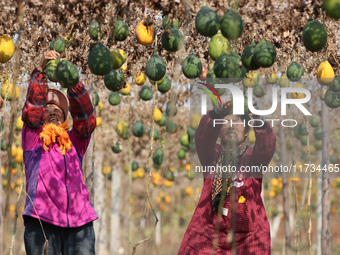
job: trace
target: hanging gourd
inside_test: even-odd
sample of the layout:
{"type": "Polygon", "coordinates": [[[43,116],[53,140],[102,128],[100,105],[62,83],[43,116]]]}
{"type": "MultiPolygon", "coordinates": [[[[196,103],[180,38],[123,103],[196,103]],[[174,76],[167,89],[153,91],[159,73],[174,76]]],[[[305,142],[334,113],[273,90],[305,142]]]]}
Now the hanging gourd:
{"type": "Polygon", "coordinates": [[[248,73],[244,78],[243,81],[243,85],[246,87],[254,87],[258,85],[260,80],[260,78],[258,74],[259,73],[253,72],[248,73]]]}
{"type": "Polygon", "coordinates": [[[197,78],[201,75],[202,71],[202,64],[199,58],[193,53],[190,53],[183,62],[182,65],[182,71],[185,76],[186,77],[190,79],[193,78],[197,78]]]}
{"type": "Polygon", "coordinates": [[[162,44],[164,49],[170,52],[174,52],[180,49],[184,44],[184,38],[181,32],[173,25],[169,26],[168,25],[162,35],[162,40],[161,38],[162,44]]]}
{"type": "Polygon", "coordinates": [[[323,0],[323,4],[322,6],[325,11],[327,16],[336,20],[340,19],[340,0],[323,0]]]}
{"type": "Polygon", "coordinates": [[[304,46],[305,46],[307,50],[314,52],[321,51],[319,50],[323,49],[326,44],[327,40],[327,31],[323,24],[322,24],[318,21],[317,20],[309,19],[307,23],[304,28],[302,37],[304,46]]]}
{"type": "Polygon", "coordinates": [[[109,73],[112,69],[113,65],[113,60],[112,55],[109,49],[101,43],[97,42],[92,48],[89,53],[88,58],[88,64],[90,69],[93,74],[98,75],[105,75],[109,73]]]}
{"type": "Polygon", "coordinates": [[[163,22],[162,23],[163,29],[166,29],[167,26],[172,25],[176,27],[178,30],[179,26],[179,22],[178,18],[173,19],[172,22],[169,21],[168,16],[166,16],[163,18],[163,22]]]}
{"type": "Polygon", "coordinates": [[[157,81],[158,86],[158,88],[157,86],[159,92],[164,93],[165,93],[170,90],[171,86],[171,80],[167,77],[169,76],[165,76],[164,80],[163,80],[159,85],[157,81]]]}
{"type": "Polygon", "coordinates": [[[220,21],[218,16],[217,13],[205,5],[205,1],[204,0],[203,6],[197,14],[195,20],[196,29],[201,35],[211,37],[213,36],[219,31],[220,27],[220,21]]]}
{"type": "Polygon", "coordinates": [[[237,40],[242,34],[244,30],[244,25],[243,21],[241,17],[235,10],[231,9],[229,9],[220,20],[220,28],[223,35],[225,37],[230,40],[237,40]]]}
{"type": "Polygon", "coordinates": [[[50,45],[49,46],[50,50],[54,50],[61,54],[62,53],[66,50],[65,49],[69,47],[70,43],[71,42],[67,41],[64,39],[60,37],[57,37],[56,40],[51,41],[50,45]]]}
{"type": "Polygon", "coordinates": [[[4,34],[0,36],[0,62],[3,63],[4,63],[10,60],[12,57],[14,53],[14,48],[15,50],[14,44],[12,40],[8,35],[4,34]]]}
{"type": "Polygon", "coordinates": [[[99,39],[103,38],[104,34],[103,28],[103,24],[100,24],[98,21],[94,20],[93,20],[90,25],[88,30],[90,35],[91,39],[98,41],[99,39]],[[100,31],[100,37],[99,34],[99,29],[100,31]]]}
{"type": "Polygon", "coordinates": [[[280,77],[279,82],[279,86],[283,88],[285,87],[289,87],[290,83],[290,82],[286,75],[284,74],[280,77]]]}
{"type": "Polygon", "coordinates": [[[261,67],[257,65],[254,58],[254,54],[256,46],[256,44],[253,40],[249,45],[246,46],[242,53],[241,58],[242,63],[244,67],[248,70],[256,70],[260,68],[261,67]]]}
{"type": "Polygon", "coordinates": [[[253,91],[255,96],[258,97],[263,97],[265,94],[265,92],[263,88],[258,85],[255,86],[253,91]]]}
{"type": "Polygon", "coordinates": [[[290,81],[296,82],[300,80],[304,72],[300,65],[295,61],[294,61],[288,66],[287,71],[287,76],[290,81]]]}
{"type": "Polygon", "coordinates": [[[58,82],[58,80],[56,76],[56,69],[57,65],[60,61],[60,58],[56,58],[58,59],[50,60],[48,61],[46,65],[45,72],[49,80],[53,82],[58,82]]]}
{"type": "Polygon", "coordinates": [[[335,109],[333,108],[338,108],[340,105],[340,92],[334,92],[330,89],[328,89],[325,95],[325,96],[324,100],[326,105],[330,108],[335,109]]]}
{"type": "Polygon", "coordinates": [[[104,83],[107,89],[114,92],[119,91],[124,85],[124,79],[125,79],[123,71],[119,68],[120,69],[111,69],[111,71],[107,74],[104,77],[104,83]]]}
{"type": "Polygon", "coordinates": [[[330,85],[329,83],[329,87],[333,92],[337,92],[340,91],[340,77],[339,79],[338,75],[335,75],[333,82],[330,85]]]}
{"type": "MultiPolygon", "coordinates": [[[[301,99],[306,97],[307,96],[303,93],[299,92],[295,92],[291,93],[293,99],[301,99]]],[[[299,83],[296,84],[292,87],[297,88],[303,88],[303,85],[299,83]]]]}
{"type": "Polygon", "coordinates": [[[162,59],[161,57],[160,57],[155,53],[148,61],[145,68],[147,77],[151,80],[156,81],[158,81],[162,79],[165,75],[166,71],[166,67],[165,63],[162,59]]]}
{"type": "Polygon", "coordinates": [[[229,54],[230,52],[228,41],[220,32],[218,33],[212,37],[209,43],[208,51],[210,56],[214,61],[223,53],[229,54]]]}
{"type": "Polygon", "coordinates": [[[145,46],[150,45],[152,44],[155,39],[155,28],[151,19],[147,18],[146,20],[142,20],[138,25],[136,29],[137,42],[145,46]]]}
{"type": "Polygon", "coordinates": [[[257,44],[254,51],[254,55],[253,57],[255,61],[256,65],[265,68],[267,68],[273,65],[276,60],[276,50],[274,46],[265,39],[264,39],[259,43],[257,44]]]}
{"type": "Polygon", "coordinates": [[[162,58],[157,55],[157,37],[156,39],[154,53],[152,57],[147,61],[145,69],[147,77],[150,78],[148,79],[154,81],[158,81],[160,80],[165,76],[166,70],[166,65],[162,58]]]}
{"type": "Polygon", "coordinates": [[[329,62],[325,59],[319,66],[317,72],[317,78],[319,83],[324,86],[331,84],[333,82],[335,74],[333,69],[329,62]]]}
{"type": "Polygon", "coordinates": [[[230,54],[227,54],[223,53],[216,59],[214,67],[214,72],[217,78],[226,78],[228,79],[224,81],[235,83],[236,83],[242,80],[245,76],[247,71],[245,67],[241,65],[240,66],[241,61],[241,57],[234,51],[230,54]]]}
{"type": "Polygon", "coordinates": [[[277,74],[273,72],[270,76],[266,76],[266,81],[268,84],[272,84],[273,85],[277,83],[278,79],[278,78],[277,74]]]}
{"type": "Polygon", "coordinates": [[[114,26],[113,30],[115,38],[115,40],[119,41],[123,41],[127,38],[129,34],[129,30],[127,25],[123,20],[117,19],[115,24],[115,28],[114,26]]]}

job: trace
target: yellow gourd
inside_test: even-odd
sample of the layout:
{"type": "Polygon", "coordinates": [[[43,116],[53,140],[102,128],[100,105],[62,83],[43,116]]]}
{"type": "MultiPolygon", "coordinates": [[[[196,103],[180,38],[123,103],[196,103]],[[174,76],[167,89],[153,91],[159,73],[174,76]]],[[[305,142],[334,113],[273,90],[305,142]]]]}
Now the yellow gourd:
{"type": "Polygon", "coordinates": [[[144,178],[145,174],[145,172],[143,168],[138,168],[136,172],[137,172],[137,177],[140,178],[144,178]]]}
{"type": "Polygon", "coordinates": [[[129,95],[131,90],[130,84],[128,83],[126,83],[125,87],[120,90],[120,93],[123,95],[129,95]]]}
{"type": "Polygon", "coordinates": [[[120,135],[124,134],[127,130],[127,123],[123,121],[121,121],[117,124],[116,129],[118,134],[120,135]]]}
{"type": "Polygon", "coordinates": [[[23,127],[23,122],[21,117],[20,115],[17,119],[16,124],[16,130],[21,131],[23,127]]]}
{"type": "Polygon", "coordinates": [[[156,108],[154,110],[154,116],[155,122],[159,122],[162,118],[162,114],[160,110],[156,108]]]}
{"type": "Polygon", "coordinates": [[[127,70],[127,63],[125,62],[121,67],[122,70],[125,71],[127,70]]]}
{"type": "Polygon", "coordinates": [[[143,72],[139,72],[141,73],[136,74],[134,78],[135,78],[135,83],[138,85],[143,85],[145,83],[146,79],[146,77],[144,73],[143,72]]]}
{"type": "Polygon", "coordinates": [[[164,185],[167,187],[171,187],[173,185],[173,181],[165,180],[164,185]]]}
{"type": "Polygon", "coordinates": [[[105,166],[102,168],[102,172],[104,175],[108,175],[111,171],[111,167],[109,166],[105,166]]]}
{"type": "Polygon", "coordinates": [[[319,66],[317,72],[317,77],[318,81],[321,85],[326,86],[332,83],[334,79],[335,74],[333,69],[329,62],[326,60],[324,60],[319,66]]]}
{"type": "Polygon", "coordinates": [[[153,181],[154,185],[162,185],[163,183],[163,178],[157,173],[153,172],[152,178],[153,176],[153,181]]]}
{"type": "Polygon", "coordinates": [[[191,187],[189,186],[185,188],[185,195],[189,197],[193,196],[193,191],[191,187]]]}
{"type": "Polygon", "coordinates": [[[277,180],[279,179],[273,178],[271,182],[272,186],[276,187],[277,185],[278,187],[279,181],[277,180]]]}
{"type": "Polygon", "coordinates": [[[20,95],[20,90],[18,86],[15,86],[16,89],[15,100],[19,99],[20,95]]]}
{"type": "Polygon", "coordinates": [[[257,73],[253,72],[252,72],[248,74],[247,74],[243,81],[244,86],[247,87],[254,87],[254,86],[258,85],[259,79],[259,77],[257,73]]]}
{"type": "Polygon", "coordinates": [[[284,88],[285,87],[289,87],[290,82],[286,75],[282,75],[279,80],[279,86],[284,88]]]}
{"type": "MultiPolygon", "coordinates": [[[[292,94],[292,98],[297,99],[305,98],[305,94],[304,93],[300,93],[294,92],[292,93],[290,94],[292,94]]],[[[292,87],[296,88],[303,88],[303,85],[299,83],[298,83],[292,87]]]]}
{"type": "Polygon", "coordinates": [[[115,50],[117,49],[112,49],[111,52],[113,59],[113,69],[117,69],[121,67],[126,61],[127,56],[125,51],[121,49],[115,50]]]}
{"type": "Polygon", "coordinates": [[[138,42],[139,43],[145,46],[152,44],[155,38],[155,33],[154,29],[155,29],[153,24],[152,21],[144,20],[142,20],[138,25],[136,29],[137,40],[138,42]]]}
{"type": "Polygon", "coordinates": [[[154,85],[157,83],[155,82],[157,82],[158,86],[159,85],[164,81],[165,77],[165,74],[162,79],[158,80],[159,81],[155,81],[149,79],[150,83],[154,85]]]}
{"type": "Polygon", "coordinates": [[[11,59],[14,53],[14,44],[12,40],[8,35],[4,34],[0,36],[0,61],[1,63],[5,63],[11,59]]]}
{"type": "Polygon", "coordinates": [[[12,147],[11,154],[14,159],[17,154],[17,150],[18,148],[14,145],[12,145],[12,147]]]}
{"type": "Polygon", "coordinates": [[[9,101],[16,100],[18,99],[20,95],[20,91],[19,87],[12,83],[9,83],[7,79],[4,83],[4,84],[1,89],[1,96],[4,100],[5,98],[9,101]],[[6,91],[7,93],[7,99],[6,96],[6,91]]]}
{"type": "Polygon", "coordinates": [[[96,120],[96,125],[97,127],[101,125],[101,117],[97,117],[96,120]]]}
{"type": "Polygon", "coordinates": [[[165,198],[165,203],[169,204],[171,202],[171,198],[168,194],[165,198]]]}
{"type": "Polygon", "coordinates": [[[251,143],[255,143],[256,139],[255,137],[255,133],[254,130],[250,130],[249,133],[248,137],[248,141],[251,143]]]}
{"type": "Polygon", "coordinates": [[[98,105],[99,111],[102,111],[104,108],[104,106],[102,102],[99,102],[98,105]]]}

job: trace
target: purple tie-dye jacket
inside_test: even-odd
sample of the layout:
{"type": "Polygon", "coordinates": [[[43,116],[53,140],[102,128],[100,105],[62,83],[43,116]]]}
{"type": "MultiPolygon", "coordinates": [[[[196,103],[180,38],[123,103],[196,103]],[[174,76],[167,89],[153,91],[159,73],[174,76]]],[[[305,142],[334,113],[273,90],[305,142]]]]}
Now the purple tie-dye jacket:
{"type": "Polygon", "coordinates": [[[68,96],[71,107],[70,111],[73,118],[73,129],[68,132],[72,145],[71,150],[66,152],[65,157],[61,154],[58,143],[54,143],[46,152],[43,148],[43,142],[39,136],[42,131],[42,127],[47,96],[46,91],[46,81],[43,75],[35,69],[32,73],[22,117],[24,124],[22,132],[22,147],[24,151],[24,159],[26,179],[26,189],[27,195],[23,216],[29,216],[37,218],[60,227],[79,227],[98,218],[90,201],[88,191],[84,181],[84,177],[82,171],[82,160],[88,145],[91,138],[91,134],[96,125],[96,119],[89,96],[83,84],[79,82],[76,87],[68,90],[68,96]]]}

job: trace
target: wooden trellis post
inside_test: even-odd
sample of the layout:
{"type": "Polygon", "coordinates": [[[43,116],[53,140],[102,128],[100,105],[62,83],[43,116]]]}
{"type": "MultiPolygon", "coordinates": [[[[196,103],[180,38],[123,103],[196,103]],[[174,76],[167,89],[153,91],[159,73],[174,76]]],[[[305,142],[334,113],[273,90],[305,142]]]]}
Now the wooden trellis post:
{"type": "Polygon", "coordinates": [[[107,224],[106,219],[105,193],[105,177],[102,173],[103,151],[99,150],[94,152],[95,157],[94,182],[95,191],[94,192],[94,202],[95,200],[94,207],[96,212],[99,218],[98,220],[94,221],[94,226],[96,238],[96,253],[103,255],[108,254],[107,239],[107,233],[106,228],[107,224]]]}
{"type": "Polygon", "coordinates": [[[121,170],[117,167],[113,167],[112,171],[111,186],[111,211],[110,215],[111,217],[110,230],[111,228],[110,235],[111,238],[110,243],[110,254],[113,255],[119,255],[118,251],[120,247],[120,231],[121,227],[120,223],[121,201],[121,170]]]}
{"type": "Polygon", "coordinates": [[[322,175],[322,231],[321,246],[322,254],[327,255],[331,254],[330,241],[330,207],[331,203],[330,198],[330,189],[329,168],[330,161],[329,152],[330,135],[329,128],[329,108],[322,101],[322,132],[323,130],[322,137],[322,164],[321,169],[326,168],[328,169],[325,171],[321,170],[322,175]]]}
{"type": "MultiPolygon", "coordinates": [[[[286,255],[290,255],[291,253],[291,241],[290,237],[291,235],[291,231],[289,223],[289,197],[288,186],[287,175],[286,173],[282,173],[282,181],[283,187],[282,186],[283,205],[284,221],[285,249],[285,253],[286,255]]],[[[280,125],[279,128],[280,147],[281,155],[281,165],[286,166],[288,161],[287,160],[287,155],[285,137],[284,129],[282,125],[280,125]]]]}

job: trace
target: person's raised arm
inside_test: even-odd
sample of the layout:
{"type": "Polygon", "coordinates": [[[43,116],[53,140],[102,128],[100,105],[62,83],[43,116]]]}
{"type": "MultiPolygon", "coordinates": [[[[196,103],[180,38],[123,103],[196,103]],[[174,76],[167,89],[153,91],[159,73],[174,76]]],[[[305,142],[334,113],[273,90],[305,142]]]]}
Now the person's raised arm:
{"type": "MultiPolygon", "coordinates": [[[[264,116],[261,116],[252,114],[252,118],[255,122],[255,126],[254,130],[256,139],[255,144],[252,149],[252,160],[253,164],[259,166],[268,165],[274,154],[276,149],[276,136],[272,128],[268,122],[264,118],[264,116]]],[[[254,107],[258,107],[257,101],[253,98],[254,103],[254,107]]]]}
{"type": "Polygon", "coordinates": [[[215,154],[215,148],[216,142],[219,136],[220,130],[222,126],[221,124],[214,126],[214,119],[223,119],[223,116],[226,115],[227,108],[224,108],[219,105],[213,110],[209,111],[206,115],[202,116],[202,118],[198,127],[195,134],[195,144],[199,159],[202,165],[211,165],[212,161],[215,154]]]}
{"type": "Polygon", "coordinates": [[[32,73],[27,92],[26,100],[22,110],[22,119],[25,124],[31,128],[38,128],[42,126],[44,122],[45,109],[46,105],[47,97],[47,88],[46,79],[43,74],[43,70],[45,70],[45,67],[48,60],[52,60],[57,58],[60,56],[58,52],[54,51],[49,51],[44,53],[38,64],[32,73]]]}
{"type": "MultiPolygon", "coordinates": [[[[264,125],[260,127],[255,127],[254,130],[256,139],[255,144],[251,149],[251,159],[252,165],[261,167],[266,166],[269,164],[275,152],[276,148],[276,136],[273,129],[267,121],[265,121],[263,117],[256,116],[252,119],[262,119],[263,122],[255,122],[255,126],[259,126],[264,122],[264,125]]],[[[255,177],[262,184],[262,172],[258,172],[256,173],[248,173],[248,177],[255,177]]],[[[258,169],[261,170],[263,169],[258,169]]]]}
{"type": "Polygon", "coordinates": [[[254,128],[255,135],[256,139],[255,144],[253,148],[252,156],[254,164],[259,165],[268,165],[270,162],[275,152],[276,148],[276,136],[271,126],[267,121],[263,120],[264,121],[264,125],[262,127],[254,128]]]}
{"type": "Polygon", "coordinates": [[[96,118],[93,106],[88,93],[84,85],[80,80],[75,87],[68,89],[68,97],[70,104],[70,109],[71,115],[73,119],[73,129],[77,137],[82,138],[86,138],[90,137],[96,126],[96,118]]]}

